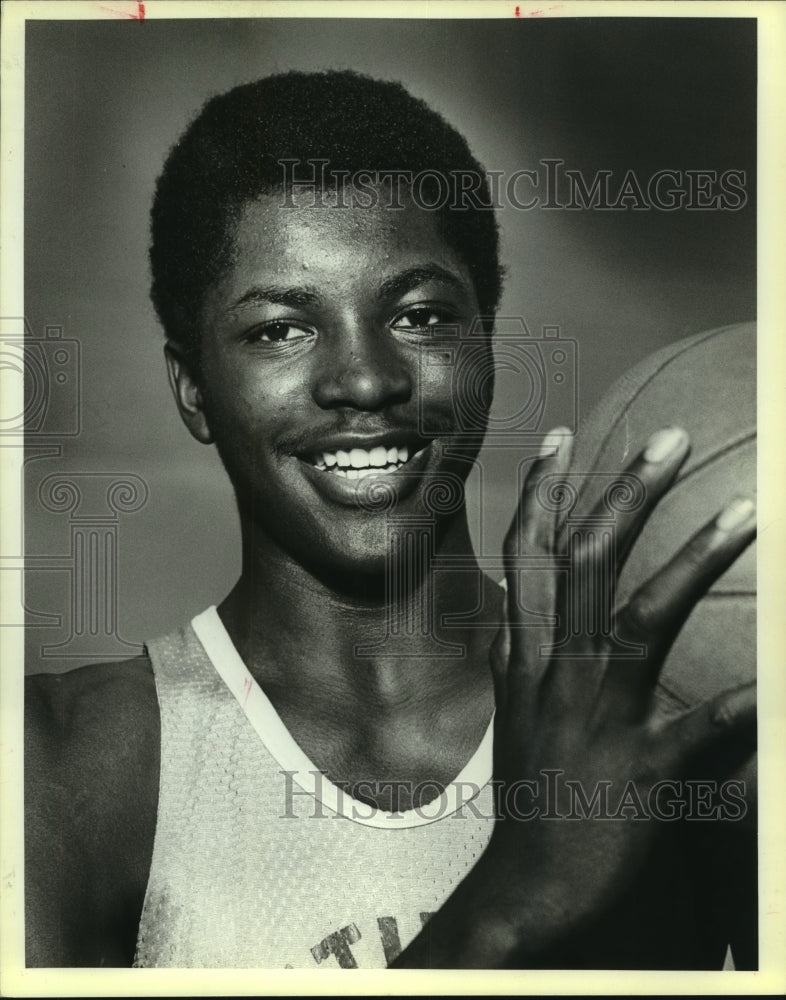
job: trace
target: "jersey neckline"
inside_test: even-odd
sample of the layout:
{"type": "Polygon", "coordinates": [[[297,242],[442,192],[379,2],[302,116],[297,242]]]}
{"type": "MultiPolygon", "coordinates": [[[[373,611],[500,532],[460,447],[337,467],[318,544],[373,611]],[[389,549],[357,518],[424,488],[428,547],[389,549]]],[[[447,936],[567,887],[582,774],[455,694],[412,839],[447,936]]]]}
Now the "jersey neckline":
{"type": "Polygon", "coordinates": [[[303,791],[312,796],[326,808],[361,825],[391,829],[424,826],[446,818],[456,813],[477,795],[492,779],[493,714],[479,746],[461,771],[437,798],[422,806],[401,813],[390,813],[352,797],[320,772],[293,738],[270,700],[248,670],[223,623],[214,604],[191,620],[192,628],[216,671],[238,703],[263,744],[281,767],[303,791]]]}

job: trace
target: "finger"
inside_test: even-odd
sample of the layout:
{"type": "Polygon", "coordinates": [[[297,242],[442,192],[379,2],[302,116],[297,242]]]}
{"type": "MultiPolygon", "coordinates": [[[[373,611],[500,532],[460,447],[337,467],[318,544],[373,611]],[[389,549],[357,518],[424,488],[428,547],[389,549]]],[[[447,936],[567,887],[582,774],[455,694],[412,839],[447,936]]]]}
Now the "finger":
{"type": "MultiPolygon", "coordinates": [[[[626,642],[643,645],[647,653],[640,659],[611,660],[603,686],[612,701],[614,693],[623,698],[632,698],[642,710],[649,698],[669,649],[696,604],[753,540],[756,534],[754,501],[749,498],[738,498],[733,501],[712,521],[695,534],[671,561],[633,595],[629,603],[615,618],[614,635],[626,642]]],[[[624,708],[624,702],[617,705],[617,712],[624,708]]]]}
{"type": "Polygon", "coordinates": [[[716,758],[721,745],[733,745],[737,753],[726,757],[727,770],[736,766],[755,749],[757,715],[756,684],[752,682],[726,691],[667,723],[662,730],[668,758],[674,767],[680,765],[684,768],[689,759],[713,750],[716,758]]]}
{"type": "Polygon", "coordinates": [[[619,633],[624,639],[642,640],[658,652],[665,654],[696,604],[753,540],[756,532],[754,501],[750,498],[737,498],[690,539],[671,561],[643,586],[638,589],[617,619],[619,633]]]}
{"type": "Polygon", "coordinates": [[[516,513],[505,539],[503,549],[507,588],[507,616],[510,632],[510,662],[520,671],[527,667],[541,671],[545,665],[541,662],[540,648],[549,641],[553,627],[556,602],[556,586],[553,553],[558,503],[549,503],[542,488],[549,483],[553,485],[566,470],[570,461],[572,437],[567,429],[559,428],[546,436],[539,455],[526,478],[516,513]]]}
{"type": "Polygon", "coordinates": [[[505,539],[505,555],[515,556],[536,549],[549,552],[553,550],[557,504],[549,504],[543,493],[549,478],[565,472],[569,466],[573,438],[568,428],[558,427],[544,437],[538,456],[532,464],[525,480],[518,502],[516,513],[505,539]]]}
{"type": "Polygon", "coordinates": [[[572,554],[573,561],[579,571],[585,562],[612,561],[609,592],[612,602],[617,580],[631,550],[653,509],[671,486],[690,451],[690,439],[682,428],[674,426],[660,429],[652,435],[642,451],[615,483],[608,488],[591,512],[590,519],[599,525],[608,522],[610,509],[614,512],[614,530],[593,532],[586,548],[572,554]],[[625,498],[625,502],[614,502],[618,494],[625,498]]]}

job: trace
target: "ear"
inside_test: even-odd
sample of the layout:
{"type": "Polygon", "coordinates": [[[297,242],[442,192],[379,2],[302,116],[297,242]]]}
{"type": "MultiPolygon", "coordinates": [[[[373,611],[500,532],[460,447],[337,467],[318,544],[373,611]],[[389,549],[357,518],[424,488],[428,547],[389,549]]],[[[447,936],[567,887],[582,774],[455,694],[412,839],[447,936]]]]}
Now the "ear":
{"type": "Polygon", "coordinates": [[[168,340],[164,349],[170,384],[181,418],[194,438],[203,444],[210,444],[213,440],[204,408],[202,393],[192,373],[191,367],[181,346],[170,340],[168,340]]]}

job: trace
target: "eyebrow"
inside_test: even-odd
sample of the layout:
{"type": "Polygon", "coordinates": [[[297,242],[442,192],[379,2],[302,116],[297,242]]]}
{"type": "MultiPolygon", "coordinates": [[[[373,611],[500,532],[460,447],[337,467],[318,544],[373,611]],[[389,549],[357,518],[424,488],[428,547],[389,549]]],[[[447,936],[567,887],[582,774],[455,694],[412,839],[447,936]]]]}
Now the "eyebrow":
{"type": "Polygon", "coordinates": [[[252,286],[233,304],[232,309],[251,303],[265,303],[276,304],[294,308],[306,306],[318,302],[320,297],[317,291],[311,286],[290,287],[272,286],[268,287],[252,286]]]}
{"type": "Polygon", "coordinates": [[[436,264],[432,263],[421,266],[413,267],[393,276],[381,284],[379,298],[395,298],[417,287],[430,281],[439,281],[450,286],[459,292],[466,293],[467,289],[465,282],[451,272],[436,264]]]}
{"type": "MultiPolygon", "coordinates": [[[[430,263],[410,268],[385,280],[380,287],[378,294],[380,300],[396,298],[430,281],[438,281],[448,285],[459,292],[466,293],[467,289],[465,282],[451,272],[434,263],[430,263]]],[[[250,287],[233,305],[232,310],[245,305],[264,303],[280,305],[291,308],[299,308],[319,303],[321,296],[314,286],[254,286],[250,287]]]]}

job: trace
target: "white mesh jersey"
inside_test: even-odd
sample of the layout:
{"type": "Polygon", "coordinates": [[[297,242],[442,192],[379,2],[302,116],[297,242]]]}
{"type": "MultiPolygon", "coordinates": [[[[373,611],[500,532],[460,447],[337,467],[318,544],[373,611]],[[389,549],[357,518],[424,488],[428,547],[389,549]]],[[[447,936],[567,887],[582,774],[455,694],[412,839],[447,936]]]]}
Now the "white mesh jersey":
{"type": "Polygon", "coordinates": [[[183,629],[148,644],[161,712],[161,777],[153,856],[137,942],[135,967],[282,968],[384,968],[411,940],[479,858],[491,835],[493,810],[491,790],[492,726],[465,768],[438,798],[417,810],[390,814],[354,799],[326,779],[303,753],[242,661],[213,606],[183,629]]]}

